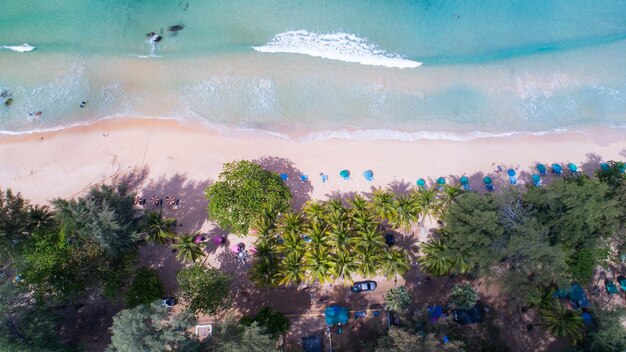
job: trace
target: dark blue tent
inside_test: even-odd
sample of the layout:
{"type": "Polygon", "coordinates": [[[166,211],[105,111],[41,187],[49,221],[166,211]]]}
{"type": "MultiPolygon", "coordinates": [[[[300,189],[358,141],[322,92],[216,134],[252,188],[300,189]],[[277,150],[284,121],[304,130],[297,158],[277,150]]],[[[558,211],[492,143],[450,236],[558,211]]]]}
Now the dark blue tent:
{"type": "Polygon", "coordinates": [[[323,341],[321,335],[312,335],[314,336],[310,336],[304,337],[302,339],[302,344],[304,352],[323,352],[323,341]]]}
{"type": "Polygon", "coordinates": [[[438,305],[434,305],[434,306],[428,308],[428,310],[429,322],[433,323],[438,321],[439,318],[443,315],[443,311],[442,307],[438,305]]]}
{"type": "Polygon", "coordinates": [[[457,309],[453,311],[454,319],[457,323],[462,324],[467,324],[478,323],[483,321],[483,306],[477,303],[473,308],[469,309],[457,309]]]}

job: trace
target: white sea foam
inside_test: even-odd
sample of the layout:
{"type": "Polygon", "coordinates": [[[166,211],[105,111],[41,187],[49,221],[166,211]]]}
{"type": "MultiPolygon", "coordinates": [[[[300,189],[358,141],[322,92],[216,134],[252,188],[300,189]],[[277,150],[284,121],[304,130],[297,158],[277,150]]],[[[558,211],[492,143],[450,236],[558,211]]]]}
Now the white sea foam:
{"type": "Polygon", "coordinates": [[[278,33],[271,41],[262,46],[254,46],[253,49],[259,52],[266,53],[292,53],[301,54],[341,61],[369,65],[382,66],[396,68],[414,68],[420,66],[420,62],[410,60],[403,58],[399,55],[389,53],[375,45],[371,43],[366,39],[353,34],[339,32],[326,34],[310,32],[302,30],[278,33]]]}
{"type": "Polygon", "coordinates": [[[3,45],[5,46],[0,46],[0,48],[7,49],[18,52],[29,52],[35,49],[35,47],[30,45],[26,43],[23,43],[25,44],[14,46],[9,46],[3,45]]]}

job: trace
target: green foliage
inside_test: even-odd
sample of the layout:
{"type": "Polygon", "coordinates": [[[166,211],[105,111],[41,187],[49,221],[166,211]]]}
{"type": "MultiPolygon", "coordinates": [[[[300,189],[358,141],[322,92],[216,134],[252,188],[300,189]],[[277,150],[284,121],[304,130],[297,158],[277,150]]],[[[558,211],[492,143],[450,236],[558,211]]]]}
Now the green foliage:
{"type": "Polygon", "coordinates": [[[399,286],[401,287],[392,288],[387,291],[384,297],[385,304],[385,308],[392,311],[401,312],[405,311],[411,302],[412,298],[405,286],[399,286]]]}
{"type": "Polygon", "coordinates": [[[626,175],[623,171],[626,167],[623,162],[608,161],[607,163],[609,166],[608,170],[604,170],[600,169],[596,170],[596,176],[600,182],[602,182],[606,184],[614,191],[621,187],[626,179],[626,175]]]}
{"type": "Polygon", "coordinates": [[[165,293],[165,290],[155,270],[150,268],[143,267],[138,270],[129,290],[126,294],[125,299],[126,304],[129,308],[133,308],[141,304],[149,304],[163,297],[165,293]]]}
{"type": "Polygon", "coordinates": [[[409,352],[437,352],[441,351],[460,352],[464,351],[463,348],[463,343],[456,341],[450,341],[447,343],[443,343],[442,338],[438,338],[433,334],[428,334],[424,336],[410,332],[406,330],[392,326],[389,330],[386,336],[381,337],[378,341],[378,346],[374,352],[394,352],[398,351],[409,352]]]}
{"type": "Polygon", "coordinates": [[[428,242],[420,244],[422,255],[418,258],[418,262],[420,265],[420,269],[424,272],[436,276],[442,276],[451,273],[455,265],[455,260],[449,255],[444,242],[440,239],[432,239],[428,242]]]}
{"type": "Polygon", "coordinates": [[[216,333],[214,337],[213,348],[214,352],[239,352],[243,351],[256,352],[277,352],[276,343],[269,334],[265,333],[258,323],[254,322],[249,326],[237,324],[235,321],[226,321],[216,326],[216,333]]]}
{"type": "Polygon", "coordinates": [[[626,318],[626,311],[622,309],[614,311],[598,311],[594,316],[596,327],[591,330],[579,346],[579,351],[594,352],[621,352],[626,350],[626,330],[623,325],[626,318]]]}
{"type": "Polygon", "coordinates": [[[593,272],[597,264],[596,259],[592,250],[584,247],[581,251],[576,251],[570,258],[569,263],[569,271],[571,272],[573,280],[585,284],[589,282],[592,278],[593,272]]]}
{"type": "Polygon", "coordinates": [[[20,193],[14,194],[10,188],[5,191],[0,190],[0,250],[5,254],[14,255],[21,247],[27,237],[24,235],[28,232],[29,224],[29,206],[28,201],[23,198],[20,193]]]}
{"type": "Polygon", "coordinates": [[[168,240],[174,237],[173,229],[176,225],[176,219],[172,218],[164,218],[161,211],[157,212],[150,212],[146,214],[143,227],[143,231],[145,234],[147,239],[157,244],[167,244],[168,240]]]}
{"type": "Polygon", "coordinates": [[[454,308],[459,309],[469,309],[473,308],[476,304],[478,300],[478,295],[476,291],[468,282],[464,284],[455,284],[451,290],[450,295],[451,303],[454,308]]]}
{"type": "Polygon", "coordinates": [[[213,315],[230,306],[229,295],[229,286],[232,279],[227,275],[214,268],[209,268],[199,265],[194,266],[182,269],[177,275],[179,288],[178,294],[185,302],[189,310],[195,313],[201,312],[207,315],[213,315]]]}
{"type": "Polygon", "coordinates": [[[288,208],[291,198],[290,190],[276,173],[265,170],[260,166],[249,161],[238,161],[225,164],[218,181],[208,187],[205,192],[206,196],[209,201],[208,210],[208,218],[216,222],[220,227],[241,235],[246,235],[251,223],[261,216],[264,209],[272,209],[283,210],[288,208]]]}
{"type": "Polygon", "coordinates": [[[554,300],[552,305],[539,309],[545,328],[552,334],[559,337],[569,337],[574,343],[582,339],[582,335],[584,328],[583,320],[580,311],[566,308],[560,300],[554,300]]]}
{"type": "Polygon", "coordinates": [[[465,270],[465,265],[470,271],[485,272],[498,261],[497,249],[494,245],[503,237],[504,229],[499,220],[498,207],[492,195],[481,195],[470,192],[459,195],[450,206],[444,217],[445,227],[443,240],[447,248],[446,255],[455,259],[455,263],[465,263],[459,267],[465,270]]]}
{"type": "Polygon", "coordinates": [[[77,234],[81,239],[95,242],[113,256],[117,256],[128,250],[135,249],[140,236],[138,232],[140,221],[133,206],[134,198],[132,194],[128,194],[124,186],[120,185],[113,187],[102,185],[90,189],[89,193],[83,198],[69,200],[57,199],[52,201],[56,212],[56,216],[63,233],[70,235],[77,234]]]}
{"type": "Polygon", "coordinates": [[[103,295],[110,300],[117,300],[121,299],[121,294],[128,285],[128,280],[135,274],[138,251],[129,251],[116,258],[108,258],[108,263],[102,265],[107,265],[100,267],[100,271],[102,271],[103,289],[103,295]]]}
{"type": "Polygon", "coordinates": [[[204,255],[201,244],[195,242],[195,238],[199,235],[196,232],[191,234],[182,234],[177,237],[176,242],[171,246],[177,250],[177,259],[191,262],[195,262],[204,255]]]}
{"type": "Polygon", "coordinates": [[[75,346],[63,343],[59,335],[57,323],[59,318],[55,311],[44,306],[34,304],[30,294],[22,285],[18,285],[4,275],[0,275],[0,352],[36,352],[75,351],[75,346]]]}
{"type": "Polygon", "coordinates": [[[111,342],[107,349],[108,352],[133,352],[137,351],[150,352],[175,351],[203,351],[202,344],[188,331],[197,323],[194,315],[186,310],[171,318],[168,308],[161,306],[158,301],[150,305],[145,304],[121,311],[113,317],[113,324],[111,328],[111,342]]]}
{"type": "Polygon", "coordinates": [[[245,317],[240,320],[240,324],[249,326],[256,322],[260,328],[264,329],[265,332],[275,337],[277,337],[288,332],[290,327],[290,320],[282,313],[274,310],[270,307],[263,307],[255,317],[245,317]]]}

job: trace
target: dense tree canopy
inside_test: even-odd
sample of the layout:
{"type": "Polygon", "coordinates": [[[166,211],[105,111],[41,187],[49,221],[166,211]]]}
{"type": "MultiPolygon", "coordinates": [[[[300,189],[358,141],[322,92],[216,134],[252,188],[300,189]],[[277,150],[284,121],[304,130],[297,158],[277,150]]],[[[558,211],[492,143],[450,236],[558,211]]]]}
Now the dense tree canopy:
{"type": "Polygon", "coordinates": [[[386,293],[384,297],[385,305],[385,309],[398,312],[403,312],[408,307],[411,302],[412,298],[405,286],[390,288],[386,293]]]}
{"type": "Polygon", "coordinates": [[[272,339],[271,335],[267,333],[255,322],[250,325],[242,325],[232,321],[226,321],[216,325],[216,333],[212,342],[214,352],[239,352],[243,351],[258,352],[277,352],[276,341],[272,339]]]}
{"type": "Polygon", "coordinates": [[[375,351],[378,352],[394,352],[398,351],[409,352],[436,352],[443,351],[460,352],[464,351],[462,342],[451,341],[444,343],[441,337],[438,337],[433,334],[427,334],[424,336],[416,333],[412,333],[407,330],[391,326],[386,336],[381,337],[378,342],[378,346],[375,351]]]}
{"type": "Polygon", "coordinates": [[[126,304],[130,309],[141,304],[149,304],[164,297],[165,290],[155,270],[150,268],[143,267],[138,270],[128,291],[125,297],[126,304]]]}
{"type": "Polygon", "coordinates": [[[287,333],[290,327],[290,320],[283,314],[274,310],[270,307],[265,307],[260,310],[258,314],[252,317],[243,317],[240,322],[243,325],[249,326],[256,322],[265,332],[275,337],[287,333]]]}
{"type": "Polygon", "coordinates": [[[265,209],[275,209],[282,210],[288,208],[291,200],[290,190],[276,173],[265,170],[260,166],[249,161],[237,161],[225,164],[218,180],[207,188],[205,194],[209,201],[208,210],[208,218],[218,223],[220,227],[241,235],[247,234],[250,224],[261,215],[265,209]]]}
{"type": "Polygon", "coordinates": [[[169,308],[162,306],[159,301],[152,304],[143,304],[130,309],[123,310],[113,317],[113,324],[111,328],[111,342],[107,349],[108,352],[134,352],[138,351],[151,352],[174,351],[202,351],[202,343],[189,332],[189,328],[195,325],[196,319],[192,313],[184,311],[171,318],[169,308]]]}
{"type": "Polygon", "coordinates": [[[178,285],[179,285],[178,294],[185,302],[189,310],[195,313],[201,312],[207,315],[212,315],[217,313],[230,305],[229,296],[229,286],[232,279],[227,275],[214,268],[209,268],[199,265],[194,266],[182,269],[177,275],[178,285]]]}

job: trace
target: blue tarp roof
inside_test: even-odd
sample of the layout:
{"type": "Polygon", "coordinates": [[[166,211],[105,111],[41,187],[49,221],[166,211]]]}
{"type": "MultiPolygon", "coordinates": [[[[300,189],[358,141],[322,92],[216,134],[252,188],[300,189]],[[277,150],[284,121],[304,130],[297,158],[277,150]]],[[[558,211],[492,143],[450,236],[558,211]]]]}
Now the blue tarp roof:
{"type": "Polygon", "coordinates": [[[346,307],[336,306],[335,305],[325,308],[325,321],[327,325],[334,325],[339,323],[346,324],[348,320],[348,311],[346,307]]]}

